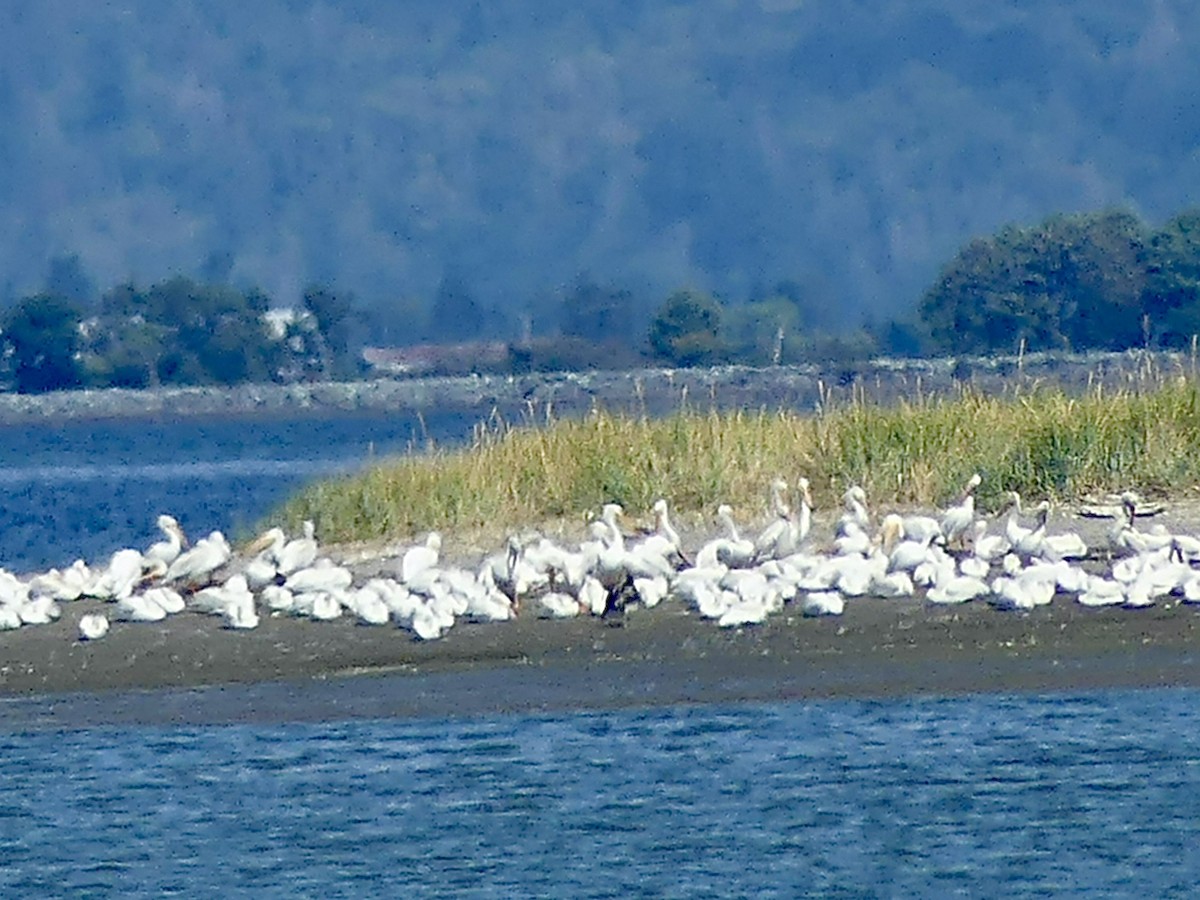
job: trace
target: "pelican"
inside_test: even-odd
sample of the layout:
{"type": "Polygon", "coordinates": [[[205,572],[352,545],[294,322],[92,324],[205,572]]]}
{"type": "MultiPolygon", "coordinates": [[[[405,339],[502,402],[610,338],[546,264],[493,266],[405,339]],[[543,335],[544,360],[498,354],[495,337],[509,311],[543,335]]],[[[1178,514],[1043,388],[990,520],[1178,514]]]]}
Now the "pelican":
{"type": "Polygon", "coordinates": [[[264,604],[274,613],[293,611],[295,599],[293,593],[282,585],[270,584],[262,588],[261,595],[264,604]]]}
{"type": "Polygon", "coordinates": [[[143,555],[144,561],[148,562],[159,561],[168,567],[173,563],[187,545],[186,535],[176,519],[172,515],[162,514],[156,519],[156,525],[163,534],[165,539],[151,545],[143,555]]]}
{"type": "Polygon", "coordinates": [[[168,583],[180,582],[189,585],[202,583],[232,558],[232,550],[221,531],[214,530],[205,538],[200,539],[192,548],[180,554],[169,566],[162,580],[168,583]]]}
{"type": "Polygon", "coordinates": [[[360,623],[366,625],[386,625],[390,621],[391,612],[381,595],[369,584],[348,593],[346,606],[349,611],[356,616],[360,623]]]}
{"type": "Polygon", "coordinates": [[[726,537],[714,539],[705,544],[697,554],[695,563],[702,568],[711,567],[715,562],[720,562],[732,568],[747,567],[753,564],[755,556],[755,548],[753,542],[742,538],[732,517],[732,510],[730,506],[723,504],[718,507],[717,518],[726,528],[726,537]]]}
{"type": "Polygon", "coordinates": [[[30,599],[19,605],[18,612],[21,623],[31,625],[44,625],[58,619],[61,615],[61,608],[52,597],[43,596],[30,599]]]}
{"type": "Polygon", "coordinates": [[[84,595],[95,579],[84,561],[80,559],[64,570],[51,569],[47,572],[33,576],[27,584],[31,596],[48,595],[59,601],[73,601],[84,595]]]}
{"type": "Polygon", "coordinates": [[[770,506],[773,519],[756,538],[755,547],[758,558],[765,559],[788,555],[791,551],[790,545],[786,552],[776,553],[777,547],[782,541],[789,544],[794,543],[794,526],[792,522],[792,510],[783,498],[788,489],[788,483],[781,478],[777,478],[770,483],[770,506]]]}
{"type": "Polygon", "coordinates": [[[139,550],[128,548],[116,551],[111,557],[108,565],[84,592],[89,596],[104,600],[119,600],[129,596],[142,579],[144,568],[143,557],[139,550]]]}
{"type": "Polygon", "coordinates": [[[974,521],[975,509],[974,491],[981,484],[982,478],[977,471],[970,478],[964,488],[959,504],[948,509],[943,513],[939,525],[947,546],[957,544],[961,547],[968,529],[972,527],[974,521]]]}
{"type": "Polygon", "coordinates": [[[183,611],[186,606],[183,596],[177,591],[167,586],[157,586],[144,591],[142,595],[152,601],[159,606],[168,614],[175,614],[183,611]]]}
{"type": "Polygon", "coordinates": [[[302,536],[286,542],[276,553],[276,562],[279,573],[285,576],[312,565],[317,557],[319,548],[315,536],[315,523],[311,520],[304,520],[302,524],[302,536]]]}
{"type": "Polygon", "coordinates": [[[660,498],[655,501],[652,508],[655,518],[655,532],[631,548],[636,552],[651,552],[663,557],[674,565],[689,566],[691,562],[682,549],[682,542],[669,517],[667,500],[660,498]]]}
{"type": "Polygon", "coordinates": [[[233,605],[248,602],[253,603],[253,595],[249,590],[245,575],[238,573],[229,578],[225,583],[206,587],[197,591],[189,598],[189,607],[196,611],[216,615],[226,615],[233,605]]]}
{"type": "Polygon", "coordinates": [[[836,591],[817,591],[806,594],[802,602],[802,614],[811,617],[829,615],[843,615],[845,604],[843,596],[836,591]]]}
{"type": "Polygon", "coordinates": [[[870,527],[870,519],[867,507],[867,501],[864,489],[858,485],[852,485],[843,495],[844,512],[840,518],[835,529],[835,537],[840,538],[852,533],[862,533],[868,531],[870,527]]]}
{"type": "Polygon", "coordinates": [[[166,619],[167,613],[153,598],[140,594],[135,594],[119,599],[116,604],[114,618],[121,621],[140,622],[154,622],[166,619]]]}
{"type": "Polygon", "coordinates": [[[226,627],[235,630],[247,630],[256,628],[260,623],[260,618],[255,607],[254,595],[248,590],[232,599],[223,611],[226,627]]]}
{"type": "Polygon", "coordinates": [[[88,641],[101,639],[109,632],[109,620],[103,614],[86,614],[81,617],[79,624],[80,639],[88,641]]]}
{"type": "Polygon", "coordinates": [[[429,533],[423,544],[411,547],[403,554],[400,567],[400,580],[405,583],[410,583],[421,573],[438,565],[442,540],[440,533],[434,531],[429,533]]]}

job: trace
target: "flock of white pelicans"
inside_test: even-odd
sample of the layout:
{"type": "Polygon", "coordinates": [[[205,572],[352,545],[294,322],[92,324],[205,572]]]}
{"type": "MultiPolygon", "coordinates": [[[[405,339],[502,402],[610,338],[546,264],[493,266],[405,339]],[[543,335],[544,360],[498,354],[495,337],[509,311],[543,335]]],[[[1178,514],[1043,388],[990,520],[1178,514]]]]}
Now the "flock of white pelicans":
{"type": "Polygon", "coordinates": [[[22,579],[0,569],[0,630],[45,624],[61,616],[61,604],[86,597],[106,602],[105,611],[81,616],[80,639],[100,640],[113,621],[156,622],[184,612],[221,616],[229,629],[256,629],[263,615],[302,617],[322,622],[348,616],[366,625],[399,625],[424,640],[440,638],[458,620],[505,621],[521,613],[557,617],[623,615],[627,607],[653,607],[666,600],[681,602],[724,628],[754,624],[790,606],[807,615],[840,615],[855,598],[922,598],[932,605],[978,600],[1006,610],[1029,610],[1065,596],[1087,606],[1147,607],[1168,596],[1200,604],[1200,538],[1136,525],[1136,495],[1122,494],[1102,545],[1091,547],[1075,532],[1047,533],[1050,504],[1039,504],[1027,525],[1016,493],[994,517],[977,516],[974,498],[981,476],[973,475],[957,503],[934,516],[887,514],[875,528],[862,487],[849,487],[832,536],[822,550],[814,547],[809,481],[801,477],[794,492],[780,479],[770,485],[771,522],[752,537],[742,534],[727,505],[716,511],[723,533],[688,554],[670,520],[665,499],[654,503],[655,530],[634,536],[621,530],[622,507],[609,503],[589,526],[588,538],[572,549],[539,535],[516,535],[474,569],[442,563],[438,532],[389,559],[387,573],[364,579],[323,553],[310,522],[293,538],[274,527],[237,553],[218,531],[189,546],[181,525],[168,514],[157,519],[164,538],[145,549],[119,549],[101,569],[82,562],[22,579]]]}

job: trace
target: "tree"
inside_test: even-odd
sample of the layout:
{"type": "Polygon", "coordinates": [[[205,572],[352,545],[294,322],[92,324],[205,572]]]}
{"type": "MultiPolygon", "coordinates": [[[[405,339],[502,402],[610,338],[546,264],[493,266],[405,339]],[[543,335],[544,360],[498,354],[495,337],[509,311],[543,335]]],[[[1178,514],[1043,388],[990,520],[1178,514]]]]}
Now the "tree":
{"type": "Polygon", "coordinates": [[[24,299],[4,317],[3,334],[6,354],[11,354],[13,376],[16,389],[22,393],[35,393],[79,387],[82,383],[82,372],[78,356],[81,339],[80,329],[82,315],[78,307],[62,296],[43,293],[24,299]]]}
{"type": "Polygon", "coordinates": [[[1087,215],[1053,216],[1032,227],[1007,226],[992,238],[975,239],[963,248],[921,300],[919,314],[930,333],[935,349],[958,353],[1014,352],[1022,343],[1030,350],[1105,348],[1126,349],[1142,341],[1142,296],[1145,284],[1144,250],[1145,229],[1136,217],[1125,211],[1107,211],[1087,215]]]}
{"type": "Polygon", "coordinates": [[[721,321],[721,308],[713,298],[697,291],[685,289],[673,293],[658,311],[651,323],[649,334],[650,346],[655,356],[667,362],[684,366],[699,365],[715,361],[720,351],[719,333],[721,321]]]}
{"type": "Polygon", "coordinates": [[[347,375],[353,372],[354,367],[349,348],[349,338],[352,313],[353,294],[336,291],[329,287],[321,285],[310,285],[303,293],[303,303],[316,320],[317,330],[324,345],[322,349],[323,363],[327,375],[347,375]]]}
{"type": "Polygon", "coordinates": [[[1180,349],[1189,345],[1194,335],[1200,334],[1200,210],[1194,209],[1178,215],[1166,223],[1162,229],[1151,236],[1146,249],[1146,283],[1143,304],[1153,344],[1165,348],[1180,349]]]}

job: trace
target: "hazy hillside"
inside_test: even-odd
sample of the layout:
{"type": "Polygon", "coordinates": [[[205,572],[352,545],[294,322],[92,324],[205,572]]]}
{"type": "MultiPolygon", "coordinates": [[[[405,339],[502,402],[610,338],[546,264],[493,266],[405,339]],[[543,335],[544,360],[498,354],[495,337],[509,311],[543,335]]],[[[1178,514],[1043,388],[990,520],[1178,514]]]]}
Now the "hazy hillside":
{"type": "Polygon", "coordinates": [[[1124,204],[1154,223],[1200,200],[1199,6],[1179,0],[1031,3],[813,0],[671,4],[658,2],[478,3],[277,0],[188,2],[61,0],[4,6],[0,13],[0,276],[9,298],[42,286],[52,257],[78,253],[97,288],[129,276],[148,282],[178,272],[260,285],[280,302],[291,302],[311,279],[354,291],[363,305],[388,311],[429,302],[445,275],[506,312],[540,311],[579,273],[632,288],[646,306],[685,282],[738,300],[782,279],[797,281],[816,318],[839,324],[904,313],[966,238],[1050,213],[1124,204]]]}

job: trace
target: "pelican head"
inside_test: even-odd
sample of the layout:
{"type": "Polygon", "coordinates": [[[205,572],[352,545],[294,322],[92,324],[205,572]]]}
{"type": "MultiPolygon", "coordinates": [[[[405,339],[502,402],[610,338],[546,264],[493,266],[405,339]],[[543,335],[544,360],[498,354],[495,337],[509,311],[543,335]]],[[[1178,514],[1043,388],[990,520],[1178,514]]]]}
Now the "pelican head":
{"type": "Polygon", "coordinates": [[[189,544],[186,534],[177,520],[172,516],[168,514],[160,514],[156,520],[156,524],[159,529],[166,534],[178,540],[182,547],[187,547],[189,544]]]}
{"type": "Polygon", "coordinates": [[[811,508],[813,505],[809,479],[802,476],[797,480],[797,485],[804,502],[811,508]]]}
{"type": "Polygon", "coordinates": [[[890,554],[895,545],[904,537],[904,527],[902,518],[896,514],[888,514],[880,525],[879,542],[884,552],[890,554]]]}

